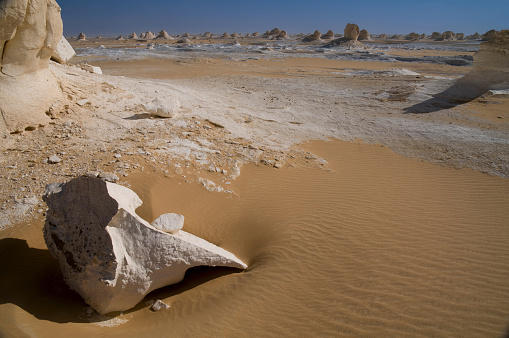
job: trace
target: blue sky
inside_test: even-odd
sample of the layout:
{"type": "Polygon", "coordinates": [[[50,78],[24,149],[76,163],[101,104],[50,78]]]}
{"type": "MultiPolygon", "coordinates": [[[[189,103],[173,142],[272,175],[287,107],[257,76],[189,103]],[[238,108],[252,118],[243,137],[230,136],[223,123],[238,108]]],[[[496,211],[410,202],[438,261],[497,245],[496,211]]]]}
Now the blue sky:
{"type": "Polygon", "coordinates": [[[82,31],[89,36],[101,35],[108,36],[126,35],[134,31],[138,33],[150,30],[156,32],[164,29],[173,35],[187,32],[194,34],[209,31],[213,33],[232,32],[243,33],[262,32],[276,27],[286,30],[290,33],[311,32],[317,29],[323,32],[331,29],[335,32],[342,32],[347,22],[355,23],[362,29],[367,29],[370,33],[405,34],[413,32],[430,34],[434,31],[442,32],[448,30],[470,34],[476,32],[483,33],[491,29],[509,29],[509,0],[440,0],[415,1],[409,0],[348,0],[294,1],[262,0],[243,1],[239,0],[187,0],[173,1],[151,0],[89,0],[85,1],[69,0],[56,0],[62,8],[65,36],[76,35],[82,31]]]}

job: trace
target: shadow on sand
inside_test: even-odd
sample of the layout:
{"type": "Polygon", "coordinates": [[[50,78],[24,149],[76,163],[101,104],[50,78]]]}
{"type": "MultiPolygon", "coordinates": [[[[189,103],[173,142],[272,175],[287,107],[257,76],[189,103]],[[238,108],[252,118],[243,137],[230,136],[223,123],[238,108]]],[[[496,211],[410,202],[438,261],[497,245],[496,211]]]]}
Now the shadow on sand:
{"type": "Polygon", "coordinates": [[[454,108],[456,106],[470,102],[483,95],[494,86],[507,80],[504,74],[493,72],[471,72],[458,80],[455,84],[444,91],[435,95],[430,99],[404,109],[404,114],[416,114],[431,113],[446,109],[454,108]]]}
{"type": "MultiPolygon", "coordinates": [[[[64,281],[57,260],[53,258],[48,250],[29,247],[25,240],[10,238],[0,240],[0,305],[10,303],[14,304],[41,320],[46,320],[58,323],[87,323],[101,321],[114,317],[120,313],[112,313],[107,316],[85,316],[88,306],[78,294],[70,289],[64,281]]],[[[153,291],[134,308],[123,313],[136,311],[147,307],[146,302],[150,300],[163,299],[177,295],[214,279],[239,271],[239,269],[218,267],[197,267],[188,270],[182,282],[153,291]]]]}

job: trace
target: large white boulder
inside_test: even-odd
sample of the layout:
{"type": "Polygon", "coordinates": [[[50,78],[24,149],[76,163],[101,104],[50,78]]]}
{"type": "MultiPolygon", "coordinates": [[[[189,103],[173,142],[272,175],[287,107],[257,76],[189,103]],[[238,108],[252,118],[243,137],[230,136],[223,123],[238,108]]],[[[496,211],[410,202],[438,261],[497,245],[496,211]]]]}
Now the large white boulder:
{"type": "Polygon", "coordinates": [[[69,286],[83,297],[85,301],[101,314],[130,309],[143,299],[145,295],[155,289],[181,281],[187,269],[197,266],[224,266],[245,269],[246,265],[231,253],[200,238],[181,230],[172,234],[155,228],[136,214],[135,209],[143,203],[134,192],[125,187],[95,178],[81,177],[65,183],[48,185],[44,197],[49,208],[44,229],[44,237],[50,251],[58,260],[65,279],[69,286]]]}
{"type": "Polygon", "coordinates": [[[0,110],[2,117],[0,121],[0,131],[18,132],[45,124],[50,121],[46,112],[53,103],[62,97],[62,92],[56,79],[48,69],[49,61],[61,38],[63,27],[59,5],[53,0],[7,0],[0,2],[0,110]]]}
{"type": "Polygon", "coordinates": [[[62,36],[56,48],[51,56],[51,59],[59,63],[64,64],[69,60],[75,55],[75,51],[74,50],[70,44],[63,35],[62,36]]]}
{"type": "Polygon", "coordinates": [[[144,110],[146,110],[150,115],[165,118],[170,118],[174,117],[180,112],[181,104],[177,97],[168,96],[163,98],[158,97],[150,102],[143,105],[144,110]]]}

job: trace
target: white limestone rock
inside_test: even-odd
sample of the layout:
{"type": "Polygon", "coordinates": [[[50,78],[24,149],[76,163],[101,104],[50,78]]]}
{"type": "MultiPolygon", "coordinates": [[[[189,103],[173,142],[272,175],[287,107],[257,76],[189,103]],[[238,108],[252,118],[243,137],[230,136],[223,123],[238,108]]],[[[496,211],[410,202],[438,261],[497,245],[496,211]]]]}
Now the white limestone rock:
{"type": "Polygon", "coordinates": [[[157,229],[141,218],[135,213],[135,209],[142,204],[140,198],[128,188],[94,178],[80,177],[65,183],[56,183],[48,185],[43,198],[48,206],[47,218],[44,227],[44,237],[49,250],[58,260],[65,279],[70,288],[79,293],[97,312],[104,314],[115,311],[125,311],[135,306],[147,294],[155,289],[182,281],[187,269],[197,266],[224,266],[245,269],[246,265],[231,253],[183,230],[172,234],[157,229]]]}
{"type": "Polygon", "coordinates": [[[152,304],[151,305],[151,309],[154,313],[155,312],[165,309],[169,309],[170,307],[169,305],[158,299],[152,304]]]}
{"type": "Polygon", "coordinates": [[[180,101],[175,97],[171,97],[159,98],[159,97],[148,103],[143,105],[143,108],[151,115],[164,118],[171,118],[176,116],[180,110],[181,106],[180,101]]]}
{"type": "Polygon", "coordinates": [[[152,226],[160,230],[174,234],[183,228],[184,222],[184,216],[179,214],[171,213],[161,214],[157,219],[152,222],[152,226]]]}
{"type": "Polygon", "coordinates": [[[65,38],[66,37],[62,36],[56,48],[51,56],[51,60],[52,60],[61,64],[64,64],[69,60],[75,55],[75,51],[74,50],[70,44],[65,38]]]}
{"type": "Polygon", "coordinates": [[[10,0],[0,2],[0,113],[3,117],[0,121],[0,133],[29,130],[49,122],[49,118],[46,113],[53,103],[62,97],[62,92],[56,79],[48,68],[50,58],[57,46],[62,35],[63,27],[59,5],[53,0],[10,0]]]}
{"type": "Polygon", "coordinates": [[[88,64],[83,64],[81,68],[91,73],[98,74],[103,74],[101,68],[97,66],[93,66],[88,64]]]}

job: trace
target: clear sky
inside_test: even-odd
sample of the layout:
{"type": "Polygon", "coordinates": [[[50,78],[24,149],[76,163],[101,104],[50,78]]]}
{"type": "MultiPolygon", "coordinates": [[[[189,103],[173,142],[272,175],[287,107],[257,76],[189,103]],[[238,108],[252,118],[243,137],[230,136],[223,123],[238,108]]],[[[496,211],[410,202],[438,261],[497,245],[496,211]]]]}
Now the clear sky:
{"type": "Polygon", "coordinates": [[[182,0],[178,1],[150,0],[56,0],[62,8],[65,36],[76,35],[82,32],[89,36],[101,35],[108,36],[126,35],[134,31],[140,33],[150,30],[156,33],[163,29],[173,35],[186,33],[196,34],[208,31],[215,33],[251,33],[257,31],[262,33],[275,27],[285,30],[289,33],[308,33],[317,29],[325,33],[329,29],[341,33],[348,22],[355,23],[362,29],[367,29],[370,33],[405,34],[413,32],[430,34],[435,31],[442,32],[448,30],[470,34],[476,32],[483,33],[491,29],[509,29],[509,0],[384,0],[322,0],[318,1],[306,0],[252,0],[248,1],[236,0],[182,0]]]}

